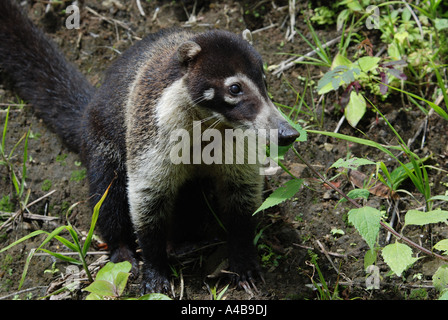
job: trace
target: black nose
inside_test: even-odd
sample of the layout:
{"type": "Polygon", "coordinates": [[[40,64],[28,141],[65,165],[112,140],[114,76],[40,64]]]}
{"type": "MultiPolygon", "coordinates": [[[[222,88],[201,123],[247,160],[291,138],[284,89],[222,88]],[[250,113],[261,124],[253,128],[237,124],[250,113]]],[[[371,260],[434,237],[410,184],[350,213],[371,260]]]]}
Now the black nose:
{"type": "Polygon", "coordinates": [[[293,143],[299,136],[300,135],[297,130],[292,127],[288,122],[284,121],[283,121],[279,123],[278,134],[278,145],[281,146],[287,146],[293,143]]]}

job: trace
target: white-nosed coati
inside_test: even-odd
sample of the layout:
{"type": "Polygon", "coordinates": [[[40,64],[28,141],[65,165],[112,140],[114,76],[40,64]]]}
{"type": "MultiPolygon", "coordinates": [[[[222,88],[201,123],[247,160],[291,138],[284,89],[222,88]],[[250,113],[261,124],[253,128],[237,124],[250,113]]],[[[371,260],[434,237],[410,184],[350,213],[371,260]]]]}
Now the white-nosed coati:
{"type": "MultiPolygon", "coordinates": [[[[135,251],[138,243],[143,252],[143,292],[166,291],[169,283],[166,247],[167,235],[171,215],[176,208],[176,201],[185,189],[199,186],[191,181],[208,180],[206,191],[215,191],[217,209],[226,227],[229,261],[229,266],[236,280],[245,282],[260,273],[253,243],[254,231],[250,216],[261,204],[262,181],[257,164],[174,164],[170,161],[171,133],[177,129],[193,130],[193,123],[200,123],[202,130],[211,126],[222,132],[228,128],[261,129],[278,129],[279,145],[288,145],[296,139],[298,134],[277,111],[267,94],[261,57],[249,43],[241,37],[226,31],[212,30],[197,34],[177,29],[164,30],[146,37],[128,49],[107,71],[104,83],[96,91],[73,66],[68,63],[52,42],[43,35],[11,0],[0,0],[0,67],[13,79],[17,91],[22,98],[31,102],[39,116],[62,137],[63,141],[80,155],[87,169],[91,195],[95,195],[94,204],[116,177],[101,209],[98,224],[102,236],[109,246],[112,262],[127,260],[132,262],[135,272],[138,265],[135,251]]],[[[191,212],[180,212],[185,216],[191,212]]]]}

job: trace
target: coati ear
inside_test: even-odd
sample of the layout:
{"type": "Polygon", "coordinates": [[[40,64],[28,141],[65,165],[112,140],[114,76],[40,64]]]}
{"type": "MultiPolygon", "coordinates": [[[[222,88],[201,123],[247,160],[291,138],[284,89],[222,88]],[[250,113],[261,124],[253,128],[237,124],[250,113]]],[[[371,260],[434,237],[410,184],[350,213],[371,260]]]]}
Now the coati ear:
{"type": "Polygon", "coordinates": [[[186,43],[181,44],[179,48],[178,49],[178,56],[179,60],[181,63],[185,63],[190,61],[193,60],[202,49],[201,48],[196,42],[190,41],[184,42],[186,43]]]}
{"type": "Polygon", "coordinates": [[[252,45],[253,44],[253,40],[251,31],[249,29],[245,29],[242,33],[242,38],[248,42],[252,45]]]}

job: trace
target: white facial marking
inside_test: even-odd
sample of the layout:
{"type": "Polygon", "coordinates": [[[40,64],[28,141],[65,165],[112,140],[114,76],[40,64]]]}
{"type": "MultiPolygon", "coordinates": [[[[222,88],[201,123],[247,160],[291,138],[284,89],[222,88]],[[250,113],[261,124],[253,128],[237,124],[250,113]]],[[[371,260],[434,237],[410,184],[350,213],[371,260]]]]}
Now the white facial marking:
{"type": "Polygon", "coordinates": [[[252,80],[245,75],[239,73],[234,76],[226,78],[224,82],[225,87],[229,87],[233,84],[237,83],[242,85],[243,87],[243,92],[251,92],[262,99],[263,99],[261,93],[259,89],[252,80]]]}
{"type": "Polygon", "coordinates": [[[224,97],[224,101],[228,103],[229,104],[235,105],[236,104],[240,101],[240,97],[236,97],[230,96],[225,95],[224,97]]]}
{"type": "Polygon", "coordinates": [[[242,86],[243,94],[234,96],[229,93],[223,97],[225,101],[230,104],[236,104],[243,98],[245,94],[250,94],[259,98],[259,109],[255,120],[244,122],[247,126],[256,130],[261,129],[271,129],[276,128],[277,122],[282,117],[270,99],[265,99],[256,84],[244,74],[238,74],[225,79],[224,84],[228,88],[232,85],[237,83],[242,86]]]}
{"type": "Polygon", "coordinates": [[[209,89],[204,91],[203,96],[205,100],[211,100],[213,99],[215,94],[215,90],[212,88],[209,89]]]}

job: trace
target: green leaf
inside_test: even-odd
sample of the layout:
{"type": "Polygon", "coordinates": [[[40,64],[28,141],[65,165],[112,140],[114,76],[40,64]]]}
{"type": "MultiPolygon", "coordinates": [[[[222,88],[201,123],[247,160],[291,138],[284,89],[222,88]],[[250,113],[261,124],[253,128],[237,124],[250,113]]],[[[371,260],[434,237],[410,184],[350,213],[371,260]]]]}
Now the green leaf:
{"type": "Polygon", "coordinates": [[[401,60],[400,50],[395,42],[394,42],[390,44],[388,48],[388,53],[389,57],[393,59],[394,60],[401,60]]]}
{"type": "Polygon", "coordinates": [[[38,249],[45,252],[47,252],[46,253],[55,257],[63,261],[65,261],[74,264],[79,265],[83,263],[75,259],[68,256],[66,256],[56,252],[53,252],[49,250],[42,248],[38,249]]]}
{"type": "Polygon", "coordinates": [[[379,232],[380,226],[381,212],[374,208],[366,206],[361,208],[353,209],[348,212],[348,221],[355,226],[355,227],[372,250],[375,246],[376,240],[379,232]]]}
{"type": "Polygon", "coordinates": [[[401,165],[395,169],[391,172],[389,177],[390,179],[389,181],[393,190],[397,190],[397,189],[402,182],[409,177],[409,172],[414,172],[413,164],[414,163],[410,162],[409,163],[402,165],[401,165]]]}
{"type": "Polygon", "coordinates": [[[448,195],[439,195],[431,197],[428,201],[440,200],[448,202],[448,195]]]}
{"type": "Polygon", "coordinates": [[[117,296],[115,290],[115,286],[111,282],[104,280],[99,280],[97,279],[87,287],[83,290],[99,295],[100,296],[115,297],[117,296]]]}
{"type": "Polygon", "coordinates": [[[343,66],[350,67],[352,66],[352,62],[347,58],[338,52],[334,59],[332,63],[331,69],[334,69],[339,66],[343,66]]]}
{"type": "Polygon", "coordinates": [[[435,26],[435,28],[439,31],[448,28],[448,19],[441,19],[437,18],[434,20],[435,26]]]}
{"type": "Polygon", "coordinates": [[[405,216],[405,225],[417,225],[421,226],[426,225],[432,223],[448,222],[448,211],[440,210],[435,210],[424,212],[417,210],[409,210],[405,216]]]}
{"type": "Polygon", "coordinates": [[[347,9],[343,9],[339,14],[337,18],[337,29],[338,31],[341,30],[345,22],[348,18],[350,15],[350,11],[347,9]]]}
{"type": "Polygon", "coordinates": [[[364,57],[359,58],[357,62],[360,68],[363,72],[367,72],[372,70],[378,68],[379,65],[378,64],[381,58],[377,57],[373,57],[368,56],[364,57]]]}
{"type": "Polygon", "coordinates": [[[118,273],[123,272],[128,272],[131,270],[132,266],[128,261],[122,261],[124,262],[117,263],[109,262],[102,268],[98,271],[96,278],[96,280],[104,280],[109,282],[114,283],[116,277],[118,273]]]}
{"type": "MultiPolygon", "coordinates": [[[[347,195],[349,198],[354,199],[363,198],[367,200],[370,194],[369,190],[365,189],[355,189],[348,192],[347,195]]],[[[345,199],[345,200],[347,199],[343,198],[340,200],[345,199]]]]}
{"type": "MultiPolygon", "coordinates": [[[[109,262],[102,268],[98,272],[95,281],[85,289],[85,290],[100,296],[104,296],[117,297],[121,296],[126,286],[132,265],[127,261],[123,261],[125,262],[115,263],[109,262]]],[[[92,295],[91,299],[96,299],[96,297],[92,295]]]]}
{"type": "Polygon", "coordinates": [[[367,159],[353,157],[349,159],[343,159],[341,158],[331,165],[331,168],[340,168],[342,167],[348,169],[356,170],[359,166],[366,165],[375,165],[376,163],[367,159]]]}
{"type": "Polygon", "coordinates": [[[74,244],[72,243],[68,240],[64,238],[57,235],[55,238],[60,241],[60,242],[66,246],[71,250],[74,252],[78,252],[78,247],[74,244]]]}
{"type": "Polygon", "coordinates": [[[348,1],[347,3],[347,7],[352,10],[355,11],[362,11],[363,9],[363,8],[359,2],[358,0],[354,0],[352,1],[348,1]]]}
{"type": "Polygon", "coordinates": [[[407,245],[396,242],[396,243],[388,245],[382,249],[382,255],[384,260],[395,274],[400,277],[402,273],[410,267],[414,263],[419,259],[412,257],[412,249],[407,245]]]}
{"type": "Polygon", "coordinates": [[[383,145],[371,140],[364,139],[338,133],[332,132],[323,131],[307,129],[308,134],[309,133],[320,134],[329,136],[333,137],[337,139],[341,139],[355,143],[364,145],[376,148],[392,157],[396,159],[393,153],[387,149],[390,149],[402,151],[402,148],[399,146],[383,145]]]}
{"type": "Polygon", "coordinates": [[[445,291],[448,287],[448,265],[444,265],[440,266],[436,272],[434,274],[432,278],[433,284],[436,290],[440,292],[445,291]]]}
{"type": "Polygon", "coordinates": [[[8,106],[6,113],[6,115],[3,129],[1,145],[0,146],[0,154],[4,155],[6,154],[5,149],[5,145],[7,129],[9,116],[10,108],[10,106],[8,106]]]}
{"type": "Polygon", "coordinates": [[[114,283],[118,296],[121,296],[126,286],[130,273],[128,272],[118,272],[116,275],[114,283]]]}
{"type": "Polygon", "coordinates": [[[294,196],[299,190],[302,184],[303,179],[293,179],[285,183],[285,185],[276,189],[262,204],[254,213],[255,214],[270,207],[277,205],[290,198],[294,196]]]}
{"type": "Polygon", "coordinates": [[[331,80],[326,82],[320,80],[324,79],[322,78],[323,79],[319,80],[317,90],[318,88],[318,94],[321,95],[329,92],[334,90],[332,85],[331,80]]]}
{"type": "Polygon", "coordinates": [[[409,38],[409,33],[405,31],[401,31],[403,32],[398,32],[394,34],[394,38],[399,44],[403,44],[405,40],[409,38]]]}
{"type": "Polygon", "coordinates": [[[99,295],[94,293],[90,293],[90,294],[86,296],[85,300],[104,300],[102,296],[99,295]]]}
{"type": "Polygon", "coordinates": [[[159,293],[151,293],[142,296],[137,299],[140,300],[170,300],[172,299],[163,294],[159,293]]]}
{"type": "MultiPolygon", "coordinates": [[[[338,90],[340,86],[346,84],[350,83],[355,80],[355,74],[359,74],[360,72],[359,68],[350,66],[342,65],[337,65],[334,69],[330,70],[326,73],[324,75],[319,81],[317,86],[318,94],[324,94],[330,91],[334,90],[338,90]]],[[[344,62],[339,61],[340,64],[344,62]]]]}
{"type": "Polygon", "coordinates": [[[41,230],[37,230],[23,237],[7,246],[1,249],[0,252],[1,253],[18,244],[26,240],[41,234],[48,234],[48,232],[41,230]]]}
{"type": "Polygon", "coordinates": [[[445,239],[440,241],[433,246],[433,248],[437,250],[444,251],[443,255],[448,255],[448,239],[445,239]]]}
{"type": "Polygon", "coordinates": [[[448,300],[448,289],[446,289],[442,291],[440,296],[438,300],[448,300]]]}
{"type": "Polygon", "coordinates": [[[356,126],[366,112],[366,102],[364,98],[361,94],[357,94],[354,90],[350,94],[350,99],[345,109],[345,115],[347,120],[352,127],[356,127],[356,126]]]}
{"type": "Polygon", "coordinates": [[[370,265],[374,265],[376,263],[378,251],[379,251],[379,248],[374,248],[376,249],[371,249],[367,251],[364,257],[364,269],[366,270],[370,265]]]}

